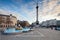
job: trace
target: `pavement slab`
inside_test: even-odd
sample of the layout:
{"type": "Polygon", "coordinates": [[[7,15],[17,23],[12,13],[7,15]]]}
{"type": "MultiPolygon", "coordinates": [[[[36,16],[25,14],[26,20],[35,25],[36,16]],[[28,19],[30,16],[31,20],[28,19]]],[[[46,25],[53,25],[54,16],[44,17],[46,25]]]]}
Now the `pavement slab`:
{"type": "Polygon", "coordinates": [[[52,30],[48,28],[49,29],[45,28],[35,28],[37,29],[33,29],[35,30],[30,32],[20,34],[14,35],[2,35],[0,32],[0,40],[60,40],[60,31],[52,30]]]}

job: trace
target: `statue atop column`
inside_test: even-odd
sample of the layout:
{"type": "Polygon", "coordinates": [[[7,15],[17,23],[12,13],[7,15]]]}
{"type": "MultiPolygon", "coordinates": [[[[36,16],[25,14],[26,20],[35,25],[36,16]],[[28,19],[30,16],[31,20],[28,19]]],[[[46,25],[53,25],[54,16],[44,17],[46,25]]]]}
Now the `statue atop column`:
{"type": "Polygon", "coordinates": [[[37,4],[36,9],[36,25],[39,25],[38,16],[38,10],[39,6],[38,5],[38,0],[37,2],[36,6],[37,4]]]}

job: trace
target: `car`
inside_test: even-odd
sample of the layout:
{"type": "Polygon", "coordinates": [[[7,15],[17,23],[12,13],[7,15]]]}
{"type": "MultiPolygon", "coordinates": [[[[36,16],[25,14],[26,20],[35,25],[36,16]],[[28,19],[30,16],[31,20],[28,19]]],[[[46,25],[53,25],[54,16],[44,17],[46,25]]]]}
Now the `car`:
{"type": "Polygon", "coordinates": [[[60,32],[60,27],[55,27],[55,30],[59,30],[60,32]]]}

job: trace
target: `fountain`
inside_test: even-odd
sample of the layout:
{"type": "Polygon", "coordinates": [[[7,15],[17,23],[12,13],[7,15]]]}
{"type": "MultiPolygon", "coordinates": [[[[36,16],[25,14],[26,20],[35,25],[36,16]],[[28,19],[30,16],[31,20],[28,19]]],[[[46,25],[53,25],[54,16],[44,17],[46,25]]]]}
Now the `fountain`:
{"type": "Polygon", "coordinates": [[[30,31],[30,28],[24,28],[20,30],[16,30],[16,28],[9,28],[7,29],[6,29],[2,32],[5,34],[16,34],[24,32],[26,32],[30,31]]]}

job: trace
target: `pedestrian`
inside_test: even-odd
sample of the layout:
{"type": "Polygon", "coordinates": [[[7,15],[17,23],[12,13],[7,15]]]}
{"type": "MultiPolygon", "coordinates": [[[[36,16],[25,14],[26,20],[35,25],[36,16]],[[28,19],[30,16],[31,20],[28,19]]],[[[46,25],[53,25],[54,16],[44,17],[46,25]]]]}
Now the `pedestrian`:
{"type": "Polygon", "coordinates": [[[53,26],[51,26],[52,31],[53,30],[53,26]]]}

